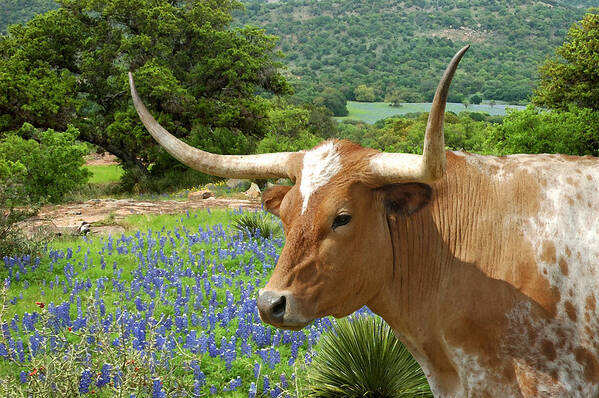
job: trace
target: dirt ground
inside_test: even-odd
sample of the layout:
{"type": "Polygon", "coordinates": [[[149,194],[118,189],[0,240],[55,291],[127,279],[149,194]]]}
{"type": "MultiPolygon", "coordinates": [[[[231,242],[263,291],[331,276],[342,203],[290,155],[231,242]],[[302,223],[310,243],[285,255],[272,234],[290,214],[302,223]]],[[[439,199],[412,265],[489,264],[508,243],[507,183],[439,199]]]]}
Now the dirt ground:
{"type": "Polygon", "coordinates": [[[107,152],[103,153],[91,153],[85,157],[85,165],[114,165],[118,164],[118,159],[113,155],[107,152]]]}
{"type": "Polygon", "coordinates": [[[78,234],[78,230],[83,222],[91,224],[90,233],[103,235],[110,234],[114,235],[122,233],[126,229],[118,223],[132,214],[166,214],[183,213],[188,210],[212,208],[251,209],[261,209],[260,200],[222,199],[209,198],[207,199],[190,199],[183,201],[166,200],[154,201],[142,201],[131,199],[95,199],[80,203],[76,203],[43,207],[35,218],[30,219],[22,224],[23,231],[29,235],[42,227],[58,235],[67,235],[78,234]]]}
{"type": "MultiPolygon", "coordinates": [[[[129,199],[94,199],[81,203],[76,203],[48,206],[44,206],[35,217],[21,223],[21,228],[29,237],[41,228],[53,234],[60,235],[76,235],[84,222],[90,224],[90,229],[89,233],[99,235],[115,235],[123,233],[126,229],[119,223],[125,218],[134,214],[168,214],[183,213],[188,210],[193,210],[210,208],[253,209],[261,209],[260,199],[228,199],[211,197],[207,199],[196,198],[184,200],[159,200],[153,201],[129,199]]],[[[117,158],[108,153],[92,153],[86,157],[86,165],[107,165],[118,164],[117,158]]]]}

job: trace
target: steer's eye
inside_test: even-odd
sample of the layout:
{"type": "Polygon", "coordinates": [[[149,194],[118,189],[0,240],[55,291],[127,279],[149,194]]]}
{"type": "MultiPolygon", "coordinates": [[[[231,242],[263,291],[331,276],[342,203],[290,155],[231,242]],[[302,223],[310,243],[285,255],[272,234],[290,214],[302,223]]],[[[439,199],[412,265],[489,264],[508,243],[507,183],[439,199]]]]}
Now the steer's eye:
{"type": "Polygon", "coordinates": [[[341,214],[336,216],[334,220],[332,225],[332,229],[334,230],[338,227],[345,225],[349,223],[352,217],[348,214],[341,214]]]}

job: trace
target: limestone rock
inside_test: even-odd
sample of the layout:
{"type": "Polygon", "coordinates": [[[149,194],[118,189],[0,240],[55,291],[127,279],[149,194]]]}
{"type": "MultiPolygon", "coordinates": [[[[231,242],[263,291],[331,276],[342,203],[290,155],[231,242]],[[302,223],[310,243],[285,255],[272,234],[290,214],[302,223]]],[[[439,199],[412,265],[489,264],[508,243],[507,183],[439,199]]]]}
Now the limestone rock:
{"type": "Polygon", "coordinates": [[[206,190],[194,191],[190,192],[188,195],[188,200],[202,200],[210,198],[215,196],[213,192],[209,190],[205,189],[206,190]]]}
{"type": "Polygon", "coordinates": [[[250,181],[246,179],[237,179],[231,178],[226,181],[226,186],[232,189],[246,189],[251,186],[250,185],[250,181]]]}
{"type": "Polygon", "coordinates": [[[243,193],[248,197],[253,198],[259,198],[261,194],[261,192],[257,184],[253,183],[252,182],[248,190],[243,193]]]}

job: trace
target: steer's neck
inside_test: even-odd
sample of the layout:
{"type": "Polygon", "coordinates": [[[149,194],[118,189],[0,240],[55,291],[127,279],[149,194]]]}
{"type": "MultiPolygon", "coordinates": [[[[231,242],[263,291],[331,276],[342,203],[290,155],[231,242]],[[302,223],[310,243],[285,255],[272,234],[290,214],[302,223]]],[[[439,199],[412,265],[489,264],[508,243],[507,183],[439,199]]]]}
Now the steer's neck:
{"type": "MultiPolygon", "coordinates": [[[[480,181],[483,176],[455,155],[449,153],[447,175],[433,185],[433,200],[425,209],[410,217],[389,217],[389,226],[394,252],[393,276],[370,306],[376,313],[382,316],[422,366],[436,396],[459,396],[464,394],[451,345],[464,336],[458,336],[447,328],[462,328],[470,313],[481,307],[479,300],[487,301],[486,294],[499,290],[494,284],[501,283],[488,276],[493,273],[492,264],[496,264],[493,241],[500,242],[504,239],[501,228],[496,228],[492,219],[486,219],[485,213],[496,204],[494,196],[480,190],[494,189],[490,185],[480,181]],[[483,241],[477,234],[482,227],[486,232],[483,241]]],[[[496,325],[472,325],[488,338],[495,330],[482,330],[496,325]]],[[[500,313],[503,302],[512,300],[510,295],[498,300],[496,311],[500,313]]],[[[492,314],[494,305],[486,302],[486,307],[492,314]]]]}
{"type": "Polygon", "coordinates": [[[515,372],[510,349],[519,339],[512,339],[507,313],[519,305],[526,305],[532,319],[543,320],[555,316],[556,295],[536,265],[534,248],[521,229],[535,213],[537,183],[529,170],[518,166],[513,159],[471,157],[449,153],[447,175],[433,185],[433,200],[424,210],[410,217],[389,218],[389,233],[392,237],[394,254],[393,275],[369,306],[387,322],[423,367],[436,396],[453,396],[478,395],[495,385],[518,394],[515,372]],[[474,371],[486,382],[475,388],[469,382],[474,371]],[[503,175],[491,177],[499,164],[503,175]]]}

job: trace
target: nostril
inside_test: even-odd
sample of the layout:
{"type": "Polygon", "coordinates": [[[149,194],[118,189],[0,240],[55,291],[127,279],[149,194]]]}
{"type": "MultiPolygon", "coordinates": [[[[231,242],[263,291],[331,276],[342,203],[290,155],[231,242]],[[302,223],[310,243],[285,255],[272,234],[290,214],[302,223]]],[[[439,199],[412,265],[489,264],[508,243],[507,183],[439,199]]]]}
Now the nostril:
{"type": "Polygon", "coordinates": [[[273,317],[278,318],[283,318],[285,313],[286,307],[286,298],[285,296],[281,296],[277,301],[273,303],[272,309],[272,313],[273,317]]]}

